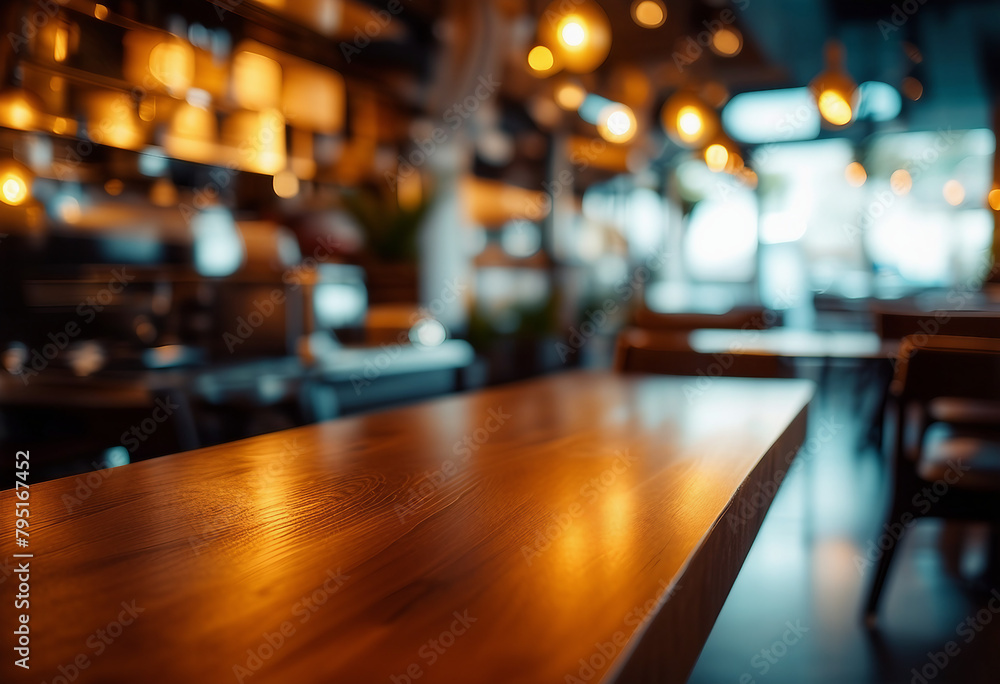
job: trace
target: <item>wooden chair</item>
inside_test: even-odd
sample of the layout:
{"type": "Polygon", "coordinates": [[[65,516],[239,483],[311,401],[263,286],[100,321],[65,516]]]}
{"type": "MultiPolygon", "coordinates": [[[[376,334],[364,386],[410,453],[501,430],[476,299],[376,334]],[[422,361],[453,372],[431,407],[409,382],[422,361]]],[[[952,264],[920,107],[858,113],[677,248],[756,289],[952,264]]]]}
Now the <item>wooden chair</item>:
{"type": "Polygon", "coordinates": [[[940,421],[932,407],[943,400],[991,402],[1000,400],[1000,340],[968,337],[919,335],[904,337],[891,388],[895,400],[896,424],[891,505],[886,529],[898,529],[899,533],[880,558],[866,606],[866,619],[871,626],[874,622],[882,589],[899,539],[911,520],[927,517],[1000,522],[1000,422],[989,426],[956,425],[940,421]]]}
{"type": "Polygon", "coordinates": [[[695,351],[689,345],[686,333],[655,332],[636,328],[629,328],[622,331],[617,340],[614,367],[621,372],[637,372],[688,376],[770,378],[795,378],[795,367],[788,361],[776,355],[740,353],[706,354],[695,351]]]}

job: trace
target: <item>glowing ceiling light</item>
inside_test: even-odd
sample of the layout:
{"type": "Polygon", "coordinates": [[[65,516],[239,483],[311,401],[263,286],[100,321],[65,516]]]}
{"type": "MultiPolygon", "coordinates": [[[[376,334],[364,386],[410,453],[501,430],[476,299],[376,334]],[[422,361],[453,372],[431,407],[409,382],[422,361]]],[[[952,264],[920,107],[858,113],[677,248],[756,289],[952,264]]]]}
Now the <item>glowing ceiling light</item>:
{"type": "Polygon", "coordinates": [[[951,179],[944,184],[943,189],[943,195],[945,199],[950,205],[955,206],[961,205],[965,198],[965,190],[961,183],[955,179],[951,179]]]}
{"type": "Polygon", "coordinates": [[[828,122],[837,126],[843,126],[851,122],[853,114],[852,109],[849,103],[841,93],[833,90],[823,90],[818,99],[818,106],[820,113],[828,122]]]}
{"type": "Polygon", "coordinates": [[[667,14],[666,8],[660,0],[635,0],[632,4],[631,11],[633,19],[638,25],[647,28],[656,28],[660,26],[665,22],[667,14]]]}
{"type": "Polygon", "coordinates": [[[990,207],[995,211],[1000,211],[1000,188],[993,188],[988,194],[988,202],[990,207]]]}
{"type": "Polygon", "coordinates": [[[850,123],[854,117],[855,109],[854,105],[858,92],[857,86],[843,68],[844,54],[842,45],[835,41],[830,41],[826,48],[826,69],[808,85],[816,100],[817,106],[823,119],[835,127],[841,127],[850,123]]]}
{"type": "Polygon", "coordinates": [[[743,39],[741,34],[736,28],[724,27],[716,31],[712,36],[710,47],[715,54],[725,57],[732,57],[738,55],[742,49],[743,45],[743,39]]]}
{"type": "Polygon", "coordinates": [[[571,16],[563,21],[558,35],[562,43],[570,47],[578,47],[583,45],[587,37],[587,31],[584,24],[576,16],[571,16]]]}
{"type": "Polygon", "coordinates": [[[552,51],[555,64],[573,73],[588,73],[600,66],[608,56],[611,45],[611,24],[603,8],[593,0],[573,0],[570,4],[563,0],[553,0],[545,9],[538,28],[540,43],[552,51]],[[572,3],[572,10],[566,10],[572,3]]]}
{"type": "Polygon", "coordinates": [[[631,108],[619,103],[614,103],[604,108],[598,116],[597,130],[603,139],[615,143],[626,143],[635,136],[637,127],[636,119],[631,108]]]}
{"type": "Polygon", "coordinates": [[[906,195],[912,189],[912,178],[909,172],[904,169],[898,169],[890,175],[890,185],[893,192],[898,195],[906,195]]]}
{"type": "Polygon", "coordinates": [[[681,109],[677,117],[677,128],[682,137],[692,142],[698,138],[704,129],[704,122],[700,111],[696,107],[690,106],[686,106],[681,109]]]}
{"type": "Polygon", "coordinates": [[[94,16],[99,20],[104,20],[108,15],[108,9],[105,5],[101,4],[96,4],[94,10],[94,16]]]}
{"type": "Polygon", "coordinates": [[[720,172],[725,170],[730,156],[728,151],[723,144],[715,143],[708,146],[704,153],[704,159],[709,169],[714,172],[720,172]]]}
{"type": "Polygon", "coordinates": [[[537,72],[547,72],[554,68],[555,62],[553,54],[546,46],[538,45],[531,49],[528,55],[528,63],[530,68],[537,72]]]}
{"type": "Polygon", "coordinates": [[[845,169],[845,178],[849,185],[853,187],[859,187],[863,186],[867,179],[867,173],[863,165],[856,161],[849,163],[845,169]]]}
{"type": "Polygon", "coordinates": [[[23,203],[27,198],[29,193],[28,174],[17,168],[10,168],[0,174],[0,198],[5,203],[12,206],[17,206],[23,203]]]}

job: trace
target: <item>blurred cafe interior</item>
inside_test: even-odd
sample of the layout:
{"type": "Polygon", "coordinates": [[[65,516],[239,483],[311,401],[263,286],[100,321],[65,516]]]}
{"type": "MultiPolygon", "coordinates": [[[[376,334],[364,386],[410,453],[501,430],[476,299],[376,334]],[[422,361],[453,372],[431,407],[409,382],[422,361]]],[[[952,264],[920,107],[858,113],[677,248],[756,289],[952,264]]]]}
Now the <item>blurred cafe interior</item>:
{"type": "MultiPolygon", "coordinates": [[[[845,682],[860,683],[995,682],[1000,664],[1000,478],[1000,60],[1000,1],[985,0],[226,0],[6,0],[0,18],[0,435],[3,459],[3,559],[20,552],[21,502],[32,545],[31,681],[359,682],[845,682]],[[85,638],[134,598],[148,610],[98,655],[85,638]],[[293,605],[319,585],[328,605],[300,622],[293,605]]],[[[4,648],[4,681],[28,681],[4,648]]]]}

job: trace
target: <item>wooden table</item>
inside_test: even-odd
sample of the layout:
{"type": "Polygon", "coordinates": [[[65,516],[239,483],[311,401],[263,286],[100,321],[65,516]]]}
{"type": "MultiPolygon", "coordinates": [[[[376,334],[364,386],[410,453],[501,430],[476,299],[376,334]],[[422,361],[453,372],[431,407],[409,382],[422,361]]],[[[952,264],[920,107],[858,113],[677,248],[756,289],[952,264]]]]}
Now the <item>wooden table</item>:
{"type": "MultiPolygon", "coordinates": [[[[106,684],[145,682],[347,684],[374,682],[684,682],[745,558],[784,470],[803,440],[812,384],[797,380],[717,379],[693,394],[690,378],[569,373],[424,403],[413,407],[344,419],[134,464],[92,475],[31,486],[30,567],[31,682],[99,682],[106,684]]],[[[1,637],[3,682],[28,682],[27,673],[13,666],[13,622],[7,578],[1,637]]],[[[6,555],[13,553],[13,491],[0,492],[0,534],[6,555]]]]}

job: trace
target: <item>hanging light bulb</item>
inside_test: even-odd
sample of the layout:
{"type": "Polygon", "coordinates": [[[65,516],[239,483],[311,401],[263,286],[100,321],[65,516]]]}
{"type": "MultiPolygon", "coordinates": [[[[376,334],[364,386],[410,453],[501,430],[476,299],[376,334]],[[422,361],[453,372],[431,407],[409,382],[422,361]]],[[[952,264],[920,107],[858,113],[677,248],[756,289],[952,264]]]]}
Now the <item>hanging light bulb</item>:
{"type": "Polygon", "coordinates": [[[843,46],[838,41],[828,41],[826,48],[826,69],[808,85],[816,100],[818,108],[823,120],[835,127],[847,126],[854,118],[858,96],[858,87],[843,68],[844,54],[843,46]]]}
{"type": "Polygon", "coordinates": [[[568,71],[575,73],[587,73],[593,71],[607,58],[611,44],[611,30],[608,16],[600,6],[592,0],[575,0],[567,10],[565,0],[554,0],[544,11],[540,20],[538,32],[541,43],[552,51],[555,64],[560,64],[568,71]]]}
{"type": "Polygon", "coordinates": [[[533,75],[541,77],[547,76],[558,70],[558,66],[553,52],[547,47],[543,45],[537,45],[530,50],[527,57],[527,61],[533,75]]]}
{"type": "Polygon", "coordinates": [[[8,160],[0,164],[0,201],[11,206],[18,206],[24,203],[29,197],[32,174],[25,166],[13,160],[8,160]]]}
{"type": "Polygon", "coordinates": [[[637,129],[637,121],[632,109],[625,105],[618,103],[612,103],[601,110],[598,116],[597,129],[602,138],[613,143],[626,143],[635,136],[637,129]]]}
{"type": "Polygon", "coordinates": [[[680,90],[667,100],[661,112],[661,120],[665,131],[674,142],[685,147],[692,148],[704,147],[715,135],[719,128],[718,117],[715,111],[701,100],[697,94],[689,90],[680,90]]]}
{"type": "Polygon", "coordinates": [[[716,54],[723,57],[733,57],[739,54],[743,46],[743,37],[739,30],[734,27],[724,27],[717,30],[713,35],[709,47],[716,54]]]}
{"type": "Polygon", "coordinates": [[[661,0],[634,0],[631,7],[631,12],[633,20],[640,26],[647,28],[656,28],[662,25],[665,21],[667,17],[667,9],[661,0]]]}

